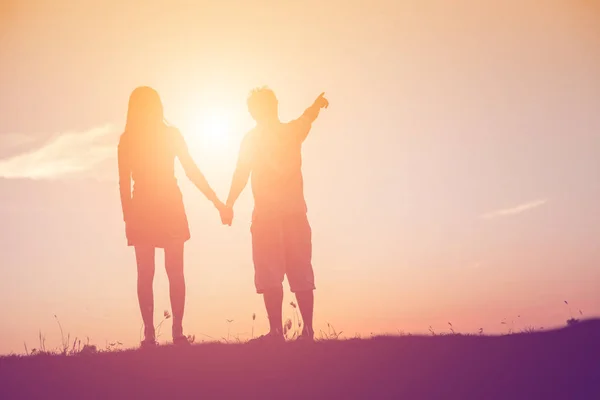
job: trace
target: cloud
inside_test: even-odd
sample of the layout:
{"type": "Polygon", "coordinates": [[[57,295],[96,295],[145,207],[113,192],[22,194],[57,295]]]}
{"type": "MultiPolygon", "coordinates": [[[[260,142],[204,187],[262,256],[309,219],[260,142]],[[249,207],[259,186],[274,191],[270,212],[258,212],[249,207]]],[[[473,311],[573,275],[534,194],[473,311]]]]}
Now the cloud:
{"type": "Polygon", "coordinates": [[[485,214],[480,217],[487,219],[492,219],[500,217],[515,215],[528,211],[535,209],[544,205],[548,202],[548,199],[541,199],[521,204],[511,208],[496,210],[485,214]]]}
{"type": "MultiPolygon", "coordinates": [[[[0,177],[10,179],[26,178],[33,179],[56,179],[68,177],[77,177],[93,175],[97,176],[98,171],[93,170],[107,160],[116,157],[117,130],[110,125],[106,125],[81,132],[67,132],[55,135],[42,146],[0,160],[0,177]]],[[[14,138],[20,138],[21,135],[10,135],[14,138]]]]}

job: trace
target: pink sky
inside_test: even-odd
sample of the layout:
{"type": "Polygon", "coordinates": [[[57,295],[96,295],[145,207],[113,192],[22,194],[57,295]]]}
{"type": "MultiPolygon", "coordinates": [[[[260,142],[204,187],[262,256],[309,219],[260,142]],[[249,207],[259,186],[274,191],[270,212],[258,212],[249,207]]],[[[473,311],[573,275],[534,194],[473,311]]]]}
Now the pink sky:
{"type": "MultiPolygon", "coordinates": [[[[126,246],[116,180],[116,142],[124,121],[129,92],[139,85],[153,85],[162,96],[168,120],[182,130],[201,169],[221,197],[225,198],[241,137],[253,125],[244,104],[251,87],[267,84],[279,95],[283,120],[297,116],[324,90],[332,105],[318,120],[304,148],[304,169],[309,216],[314,230],[314,262],[317,281],[315,326],[325,329],[328,322],[349,335],[447,328],[449,320],[459,332],[506,332],[502,319],[515,320],[515,328],[560,326],[569,317],[568,300],[574,313],[600,316],[600,174],[600,6],[591,1],[508,0],[503,2],[422,0],[386,1],[307,1],[303,2],[249,1],[196,2],[170,1],[7,1],[0,6],[0,300],[0,353],[23,352],[23,341],[36,348],[39,329],[46,334],[49,347],[61,343],[55,313],[66,331],[103,346],[106,340],[136,345],[141,321],[136,300],[134,251],[126,246]]],[[[180,173],[193,238],[185,248],[188,295],[185,329],[201,338],[227,335],[227,319],[234,319],[230,331],[245,339],[251,330],[251,313],[257,312],[256,333],[268,326],[260,297],[254,293],[249,230],[251,199],[249,190],[240,198],[233,227],[221,227],[215,210],[180,173]]],[[[159,264],[155,285],[157,316],[169,307],[166,277],[159,264]]]]}

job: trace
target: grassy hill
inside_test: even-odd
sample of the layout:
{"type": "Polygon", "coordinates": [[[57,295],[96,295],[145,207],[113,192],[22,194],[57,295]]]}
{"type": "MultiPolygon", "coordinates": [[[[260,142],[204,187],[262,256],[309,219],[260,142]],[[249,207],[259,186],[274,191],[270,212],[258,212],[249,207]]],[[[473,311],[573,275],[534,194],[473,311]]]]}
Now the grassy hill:
{"type": "Polygon", "coordinates": [[[185,348],[166,346],[150,350],[135,350],[70,356],[42,355],[25,357],[15,356],[0,358],[0,399],[182,399],[193,398],[216,399],[450,399],[600,399],[600,320],[587,320],[559,330],[498,336],[461,335],[382,337],[368,339],[334,340],[308,344],[291,342],[275,347],[267,347],[257,344],[200,344],[185,348]]]}

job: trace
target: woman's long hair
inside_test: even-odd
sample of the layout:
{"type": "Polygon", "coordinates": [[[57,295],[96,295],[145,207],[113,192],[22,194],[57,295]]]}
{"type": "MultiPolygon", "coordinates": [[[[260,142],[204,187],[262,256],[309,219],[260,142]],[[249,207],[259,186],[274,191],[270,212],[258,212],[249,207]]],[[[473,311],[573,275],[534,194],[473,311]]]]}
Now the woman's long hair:
{"type": "Polygon", "coordinates": [[[135,89],[130,96],[129,101],[125,131],[126,134],[140,134],[145,131],[152,131],[165,126],[163,106],[159,95],[157,91],[147,86],[143,86],[135,89]]]}
{"type": "Polygon", "coordinates": [[[127,114],[125,129],[121,137],[119,145],[123,151],[129,154],[129,157],[140,158],[152,157],[153,149],[159,146],[164,139],[164,134],[166,130],[167,124],[164,118],[163,106],[159,95],[157,91],[150,87],[144,86],[134,89],[130,96],[127,114]]]}

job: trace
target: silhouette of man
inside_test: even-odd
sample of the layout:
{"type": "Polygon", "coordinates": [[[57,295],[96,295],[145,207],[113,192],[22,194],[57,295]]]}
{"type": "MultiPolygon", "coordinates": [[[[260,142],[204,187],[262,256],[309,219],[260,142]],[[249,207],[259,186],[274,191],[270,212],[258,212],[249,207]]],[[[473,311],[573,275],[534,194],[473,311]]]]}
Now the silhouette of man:
{"type": "Polygon", "coordinates": [[[295,293],[303,321],[303,330],[299,340],[313,341],[314,274],[311,261],[312,255],[311,229],[307,216],[307,208],[303,191],[301,147],[319,113],[321,108],[327,108],[329,103],[323,92],[299,119],[283,124],[278,117],[278,101],[273,91],[266,87],[252,90],[247,101],[250,114],[256,122],[255,128],[248,132],[242,142],[238,160],[225,209],[221,213],[222,223],[231,225],[233,217],[233,206],[250,178],[255,205],[251,224],[252,246],[256,291],[263,295],[270,325],[270,332],[256,339],[262,341],[284,341],[282,325],[283,279],[286,274],[291,291],[295,293]]]}

